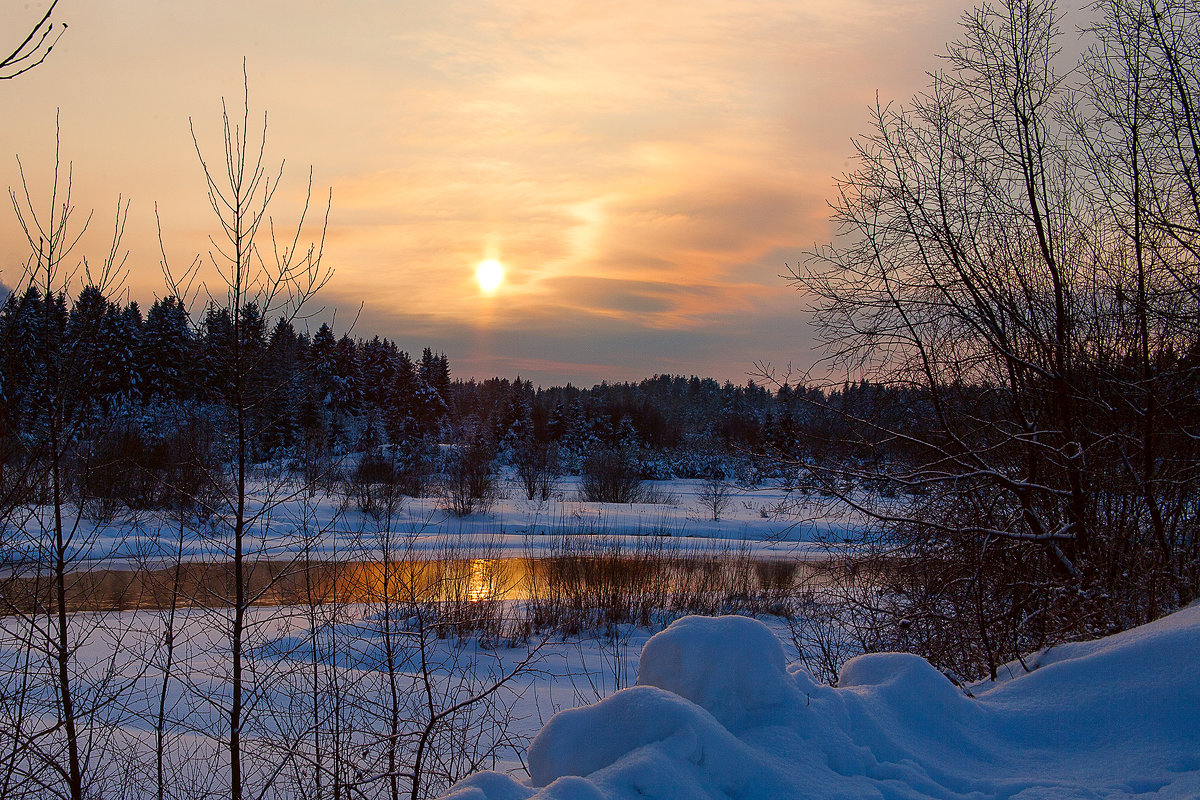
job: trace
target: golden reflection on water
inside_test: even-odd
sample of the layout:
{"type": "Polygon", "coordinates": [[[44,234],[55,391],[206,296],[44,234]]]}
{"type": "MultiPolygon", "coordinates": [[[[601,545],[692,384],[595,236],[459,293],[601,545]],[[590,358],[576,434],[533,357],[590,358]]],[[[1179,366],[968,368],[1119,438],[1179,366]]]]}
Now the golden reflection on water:
{"type": "Polygon", "coordinates": [[[315,570],[323,575],[316,580],[334,582],[337,586],[336,595],[345,602],[377,602],[387,599],[396,602],[416,600],[425,601],[480,602],[502,600],[522,600],[528,598],[529,561],[522,558],[468,558],[464,559],[446,559],[357,562],[325,565],[315,570]]]}
{"type": "MultiPolygon", "coordinates": [[[[717,591],[786,593],[798,584],[820,585],[827,566],[819,562],[738,558],[655,558],[560,556],[556,557],[458,558],[376,561],[259,562],[247,574],[247,589],[259,598],[255,605],[281,605],[334,603],[427,602],[473,603],[565,599],[584,605],[602,600],[606,595],[651,594],[700,594],[717,591]]],[[[190,563],[179,568],[127,570],[100,569],[73,577],[67,599],[69,611],[167,607],[173,600],[186,606],[223,606],[232,601],[231,565],[219,563],[190,563]]],[[[50,608],[54,603],[36,579],[10,576],[0,587],[16,608],[50,608]]]]}
{"type": "Polygon", "coordinates": [[[470,564],[470,570],[468,579],[467,598],[469,602],[480,602],[489,600],[500,599],[501,590],[498,584],[499,566],[499,559],[471,559],[470,564]]]}

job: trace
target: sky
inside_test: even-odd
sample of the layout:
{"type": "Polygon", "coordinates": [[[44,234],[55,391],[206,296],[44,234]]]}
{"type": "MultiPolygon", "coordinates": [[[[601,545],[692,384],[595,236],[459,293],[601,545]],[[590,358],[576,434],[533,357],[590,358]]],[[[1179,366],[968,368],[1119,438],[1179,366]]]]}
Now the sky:
{"type": "MultiPolygon", "coordinates": [[[[813,247],[832,239],[827,206],[876,99],[905,101],[924,86],[967,4],[956,0],[717,0],[584,3],[521,0],[422,2],[273,0],[184,2],[60,0],[54,16],[69,26],[44,64],[15,80],[0,82],[0,181],[23,197],[20,163],[36,208],[46,209],[53,171],[56,116],[61,160],[71,166],[75,221],[94,216],[74,255],[95,267],[108,251],[118,196],[130,205],[120,252],[127,253],[122,291],[146,306],[166,290],[162,255],[175,273],[214,248],[209,238],[218,232],[192,136],[209,162],[222,159],[221,103],[241,107],[245,59],[253,130],[267,118],[266,161],[284,175],[270,210],[281,239],[302,208],[311,166],[314,199],[301,242],[319,237],[322,212],[331,193],[323,261],[333,275],[308,311],[354,337],[386,336],[412,352],[427,346],[446,353],[457,378],[522,377],[541,385],[639,379],[668,372],[744,382],[761,362],[804,369],[817,358],[803,296],[782,277],[813,247]],[[481,289],[475,271],[486,258],[500,262],[505,276],[494,292],[481,289]]],[[[0,212],[0,283],[16,286],[30,251],[10,207],[0,212]]],[[[3,0],[0,49],[11,49],[43,11],[46,3],[3,0]]],[[[220,297],[212,272],[204,283],[220,297]]]]}

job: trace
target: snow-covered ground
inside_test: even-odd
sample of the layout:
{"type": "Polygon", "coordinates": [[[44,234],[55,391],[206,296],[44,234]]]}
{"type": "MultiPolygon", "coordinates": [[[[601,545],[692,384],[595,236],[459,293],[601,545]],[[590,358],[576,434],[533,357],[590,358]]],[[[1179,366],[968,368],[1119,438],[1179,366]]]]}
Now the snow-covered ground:
{"type": "MultiPolygon", "coordinates": [[[[300,488],[276,483],[269,488],[274,505],[252,529],[245,546],[259,558],[282,560],[303,549],[312,556],[343,560],[371,559],[381,525],[410,538],[404,546],[414,554],[444,550],[448,536],[460,546],[487,550],[489,557],[536,554],[538,537],[575,535],[631,538],[653,536],[679,543],[672,546],[688,549],[706,542],[742,543],[757,555],[793,557],[817,550],[813,542],[843,540],[856,524],[851,520],[831,516],[827,507],[816,501],[809,503],[772,486],[752,489],[731,487],[729,501],[716,520],[702,502],[703,482],[693,480],[649,481],[645,484],[656,501],[622,504],[585,502],[579,499],[578,477],[560,477],[550,500],[528,501],[514,477],[504,472],[498,482],[498,496],[487,509],[460,518],[446,510],[447,502],[437,497],[404,498],[387,520],[361,512],[353,497],[339,489],[310,496],[300,488]]],[[[181,553],[186,560],[223,561],[229,549],[229,529],[212,518],[204,526],[190,521],[181,548],[174,522],[146,512],[140,516],[120,515],[105,523],[83,518],[72,539],[72,561],[82,564],[160,563],[181,553]]],[[[268,490],[260,486],[251,499],[250,513],[257,513],[268,490]]],[[[34,519],[30,524],[30,547],[36,549],[39,527],[34,519]]],[[[11,536],[13,547],[21,547],[19,537],[11,536]]]]}
{"type": "Polygon", "coordinates": [[[782,644],[763,623],[742,617],[684,618],[645,643],[636,684],[589,706],[562,711],[535,737],[528,753],[529,779],[522,782],[496,772],[480,773],[460,783],[449,795],[457,800],[668,798],[1055,798],[1200,798],[1200,604],[1163,619],[1098,641],[1059,646],[1034,658],[1032,673],[1014,666],[1002,682],[976,685],[969,697],[916,655],[866,654],[845,664],[836,688],[816,684],[802,668],[786,666],[782,644]]]}
{"type": "MultiPolygon", "coordinates": [[[[741,617],[683,618],[653,637],[645,630],[621,625],[614,639],[598,632],[546,642],[532,668],[505,687],[498,701],[505,715],[504,743],[486,765],[495,770],[465,779],[450,794],[458,800],[524,800],[528,798],[886,798],[995,799],[1200,798],[1200,604],[1161,620],[1102,640],[1059,646],[1026,660],[1032,673],[1014,664],[998,682],[975,685],[969,696],[915,655],[881,654],[858,657],[844,666],[837,688],[817,684],[790,659],[782,625],[741,617]]],[[[111,666],[131,679],[118,707],[104,713],[92,740],[110,745],[94,751],[95,784],[150,790],[153,776],[128,777],[126,759],[152,770],[162,615],[143,611],[109,615],[78,652],[78,665],[111,666]]],[[[178,774],[203,771],[202,790],[219,797],[225,774],[221,750],[222,702],[228,695],[228,642],[222,642],[218,610],[193,609],[179,625],[180,661],[169,687],[171,763],[178,774]]],[[[250,720],[249,763],[258,770],[285,764],[311,736],[288,728],[293,713],[304,719],[306,676],[312,674],[310,622],[298,609],[256,608],[257,646],[252,654],[257,685],[269,691],[250,720]],[[294,678],[304,679],[298,695],[288,688],[294,678]]],[[[321,627],[322,679],[332,681],[360,715],[385,708],[379,632],[350,608],[337,628],[321,627]]],[[[430,658],[441,686],[451,687],[468,677],[480,686],[528,656],[529,646],[489,648],[432,638],[430,658]]],[[[300,797],[288,787],[305,778],[301,769],[288,767],[270,796],[300,797]]],[[[15,655],[10,642],[0,642],[5,662],[15,655]]],[[[83,614],[78,622],[94,626],[98,619],[83,614]]]]}
{"type": "MultiPolygon", "coordinates": [[[[1105,640],[1055,647],[1007,670],[998,683],[973,686],[969,697],[918,657],[894,654],[863,656],[846,664],[836,688],[819,685],[797,665],[782,620],[683,618],[661,633],[627,624],[507,644],[502,638],[441,636],[428,626],[418,638],[401,619],[399,673],[407,693],[423,685],[415,658],[425,658],[440,709],[473,688],[485,688],[535,652],[531,663],[490,698],[486,718],[463,718],[456,731],[476,742],[491,735],[485,772],[461,782],[453,795],[478,800],[656,797],[819,798],[1200,798],[1200,606],[1105,640]]],[[[164,664],[165,611],[76,614],[72,672],[85,694],[113,698],[86,720],[94,751],[95,784],[149,790],[155,720],[167,731],[167,756],[183,787],[220,796],[227,769],[221,748],[230,683],[229,611],[192,605],[170,624],[178,643],[173,665],[164,664]]],[[[274,797],[297,797],[309,775],[305,749],[336,734],[362,745],[347,768],[365,773],[363,792],[380,794],[381,742],[386,742],[384,646],[377,605],[350,603],[325,607],[284,606],[253,608],[247,638],[252,694],[245,733],[252,782],[282,766],[270,787],[274,797]],[[321,721],[305,728],[305,714],[321,721]]],[[[512,484],[488,511],[457,519],[431,499],[407,500],[389,526],[404,533],[409,552],[456,558],[552,553],[567,536],[664,542],[680,548],[732,543],[759,556],[803,557],[818,537],[837,538],[854,523],[822,516],[820,507],[786,509],[780,492],[740,493],[715,523],[699,501],[699,482],[677,481],[654,486],[662,502],[621,506],[580,502],[569,481],[546,503],[525,502],[512,484]]],[[[257,560],[295,555],[300,544],[323,559],[371,559],[381,521],[330,495],[281,504],[252,551],[257,560]]],[[[29,703],[41,709],[28,731],[56,729],[52,675],[17,664],[29,653],[50,645],[10,617],[0,627],[0,673],[31,689],[29,703]]],[[[107,563],[171,553],[171,528],[141,520],[84,529],[78,557],[107,563]]],[[[223,533],[217,525],[209,531],[185,531],[184,556],[193,560],[220,559],[223,533]]],[[[406,698],[405,736],[419,723],[420,694],[406,698]]]]}

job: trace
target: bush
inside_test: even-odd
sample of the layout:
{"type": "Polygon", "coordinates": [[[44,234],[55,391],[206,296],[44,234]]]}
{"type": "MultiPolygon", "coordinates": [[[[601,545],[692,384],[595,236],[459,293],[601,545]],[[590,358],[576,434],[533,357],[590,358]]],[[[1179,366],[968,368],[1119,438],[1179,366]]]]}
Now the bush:
{"type": "Polygon", "coordinates": [[[704,481],[697,496],[700,505],[711,518],[712,522],[719,521],[721,517],[729,508],[733,501],[733,487],[722,478],[714,476],[704,481]]]}
{"type": "Polygon", "coordinates": [[[490,437],[483,428],[472,419],[467,421],[457,433],[456,442],[446,454],[442,479],[443,497],[450,511],[459,516],[465,516],[478,511],[487,511],[496,497],[496,490],[492,467],[495,456],[495,448],[490,437]]]}
{"type": "Polygon", "coordinates": [[[625,451],[617,449],[605,449],[588,455],[581,466],[581,476],[580,488],[582,500],[589,502],[622,503],[626,504],[638,502],[644,497],[643,483],[640,477],[640,470],[635,458],[625,451]]]}
{"type": "Polygon", "coordinates": [[[75,455],[74,464],[79,501],[87,517],[97,521],[111,521],[125,509],[166,509],[193,512],[203,517],[210,513],[221,491],[221,457],[213,424],[201,409],[178,410],[164,421],[156,418],[123,421],[95,438],[82,442],[75,455]]]}
{"type": "Polygon", "coordinates": [[[400,508],[408,481],[394,460],[375,448],[363,454],[348,480],[346,496],[360,511],[376,519],[390,519],[400,508]]]}
{"type": "Polygon", "coordinates": [[[539,499],[543,502],[549,500],[554,486],[555,479],[560,473],[558,449],[554,443],[541,441],[531,436],[515,444],[511,456],[511,462],[521,482],[528,500],[539,499]]]}

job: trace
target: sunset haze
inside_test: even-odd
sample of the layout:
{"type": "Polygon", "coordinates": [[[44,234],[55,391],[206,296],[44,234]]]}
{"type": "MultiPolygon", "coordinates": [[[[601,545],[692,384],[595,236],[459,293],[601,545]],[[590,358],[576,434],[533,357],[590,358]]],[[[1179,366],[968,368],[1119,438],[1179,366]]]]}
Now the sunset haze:
{"type": "MultiPolygon", "coordinates": [[[[812,246],[832,237],[826,206],[875,98],[905,100],[922,86],[963,10],[957,2],[929,2],[475,3],[243,3],[63,2],[54,16],[70,26],[43,66],[0,87],[6,123],[0,134],[0,179],[19,192],[18,154],[35,201],[48,194],[58,108],[63,161],[72,161],[79,218],[96,211],[78,255],[101,258],[118,193],[132,201],[126,236],[129,296],[146,304],[164,292],[154,211],[157,204],[167,256],[176,269],[211,247],[206,238],[216,231],[189,128],[189,117],[206,156],[220,157],[222,97],[235,110],[242,103],[242,59],[246,58],[252,126],[268,115],[267,162],[286,160],[283,185],[271,211],[280,224],[296,218],[311,164],[316,205],[333,189],[325,258],[335,273],[320,299],[339,334],[388,336],[404,348],[446,351],[458,377],[523,376],[541,384],[636,379],[658,373],[701,374],[742,383],[757,361],[805,367],[814,359],[800,295],[780,276],[812,246]],[[503,283],[483,292],[475,270],[487,258],[503,265],[503,283]]],[[[16,285],[28,250],[11,211],[0,218],[0,283],[16,285]]],[[[4,23],[9,36],[29,28],[44,8],[24,3],[4,23]]]]}

